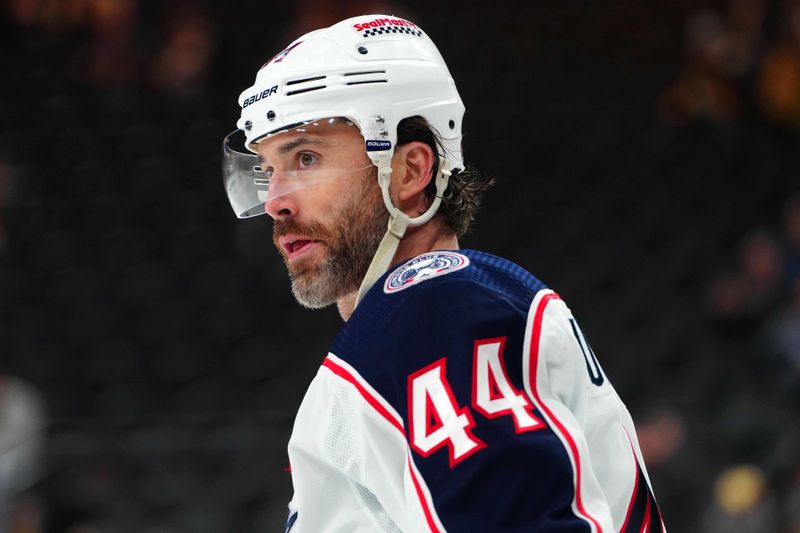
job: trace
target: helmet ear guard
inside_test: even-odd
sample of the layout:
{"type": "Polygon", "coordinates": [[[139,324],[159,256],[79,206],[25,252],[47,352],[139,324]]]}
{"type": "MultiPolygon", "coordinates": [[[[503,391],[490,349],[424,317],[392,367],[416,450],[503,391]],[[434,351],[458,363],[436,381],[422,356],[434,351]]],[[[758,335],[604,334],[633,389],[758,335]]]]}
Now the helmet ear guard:
{"type": "MultiPolygon", "coordinates": [[[[357,303],[388,267],[408,226],[424,225],[437,213],[452,170],[464,168],[461,146],[464,106],[447,67],[434,43],[418,26],[406,20],[384,15],[366,15],[348,19],[300,37],[261,67],[252,86],[240,94],[239,103],[242,109],[237,125],[246,137],[245,146],[248,151],[255,152],[254,145],[263,139],[299,125],[332,117],[344,117],[357,126],[363,137],[367,154],[378,169],[378,180],[385,205],[390,214],[389,226],[359,290],[357,303]],[[439,168],[434,171],[436,195],[426,212],[411,219],[393,205],[389,193],[392,158],[397,141],[397,130],[400,120],[420,115],[435,132],[440,133],[439,168]]],[[[239,166],[226,164],[224,171],[234,168],[239,170],[238,183],[245,184],[247,179],[239,166]]],[[[234,205],[226,174],[226,190],[239,217],[242,209],[234,205]]],[[[248,205],[245,211],[249,217],[258,212],[259,206],[248,205]]]]}

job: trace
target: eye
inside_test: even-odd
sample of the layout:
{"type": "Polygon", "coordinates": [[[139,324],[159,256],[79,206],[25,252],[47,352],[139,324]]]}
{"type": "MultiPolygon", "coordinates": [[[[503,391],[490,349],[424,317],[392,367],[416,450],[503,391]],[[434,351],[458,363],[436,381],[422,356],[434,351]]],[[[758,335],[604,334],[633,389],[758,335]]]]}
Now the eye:
{"type": "Polygon", "coordinates": [[[299,154],[298,160],[300,168],[305,168],[309,167],[313,165],[318,161],[319,157],[312,153],[306,152],[302,152],[304,153],[299,154]]]}

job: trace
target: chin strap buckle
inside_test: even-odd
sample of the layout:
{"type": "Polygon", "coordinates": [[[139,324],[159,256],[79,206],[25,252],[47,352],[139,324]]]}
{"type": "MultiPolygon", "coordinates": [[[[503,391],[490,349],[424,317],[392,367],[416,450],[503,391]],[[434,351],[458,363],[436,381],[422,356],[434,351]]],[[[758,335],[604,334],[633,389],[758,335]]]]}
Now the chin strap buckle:
{"type": "Polygon", "coordinates": [[[389,219],[387,231],[398,239],[402,239],[409,224],[410,218],[404,213],[398,209],[396,207],[389,219]]]}

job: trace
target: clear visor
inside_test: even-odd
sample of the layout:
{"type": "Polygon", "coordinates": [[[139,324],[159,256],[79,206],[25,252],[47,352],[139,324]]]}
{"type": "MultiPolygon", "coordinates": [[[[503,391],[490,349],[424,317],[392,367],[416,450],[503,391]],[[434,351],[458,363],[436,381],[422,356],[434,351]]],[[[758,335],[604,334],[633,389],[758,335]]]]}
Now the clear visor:
{"type": "Polygon", "coordinates": [[[223,140],[223,177],[225,189],[233,210],[238,218],[247,218],[263,214],[266,203],[279,197],[311,187],[327,181],[366,171],[372,164],[352,164],[352,157],[349,161],[343,156],[346,148],[353,149],[354,142],[359,142],[362,150],[364,145],[357,127],[349,120],[342,118],[328,118],[294,125],[290,128],[266,134],[247,147],[245,132],[236,129],[223,140]],[[358,141],[351,131],[343,135],[342,128],[354,128],[358,135],[358,141]]]}

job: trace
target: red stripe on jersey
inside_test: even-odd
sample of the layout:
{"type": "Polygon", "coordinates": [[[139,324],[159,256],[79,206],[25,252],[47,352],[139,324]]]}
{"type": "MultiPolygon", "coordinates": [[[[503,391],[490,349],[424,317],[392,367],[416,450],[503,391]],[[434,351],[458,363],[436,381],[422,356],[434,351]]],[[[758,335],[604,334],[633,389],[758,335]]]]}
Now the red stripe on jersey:
{"type": "Polygon", "coordinates": [[[422,506],[425,517],[429,527],[433,533],[439,533],[439,531],[435,524],[433,517],[428,506],[427,505],[426,500],[421,487],[417,478],[412,463],[410,453],[407,458],[408,464],[415,490],[422,506]]]}
{"type": "MultiPolygon", "coordinates": [[[[405,440],[406,436],[402,422],[396,419],[364,386],[359,382],[357,378],[346,369],[327,357],[322,364],[336,375],[355,386],[358,391],[367,402],[371,406],[384,418],[398,430],[405,440]]],[[[437,527],[428,503],[411,462],[410,450],[407,457],[409,466],[409,470],[417,495],[430,530],[434,533],[440,533],[437,527]]]]}
{"type": "Polygon", "coordinates": [[[405,432],[402,423],[391,414],[357,379],[344,368],[334,362],[330,358],[326,358],[322,364],[338,376],[354,385],[358,391],[367,402],[382,416],[405,436],[405,432]]]}
{"type": "Polygon", "coordinates": [[[639,493],[638,495],[640,484],[645,492],[644,497],[646,501],[644,515],[642,519],[642,524],[639,529],[639,533],[647,532],[652,533],[651,520],[654,518],[658,519],[656,526],[659,532],[665,532],[665,528],[652,492],[644,475],[635,450],[633,443],[627,430],[623,427],[631,449],[635,465],[635,482],[625,520],[621,529],[620,533],[628,531],[627,527],[637,527],[630,521],[639,493]],[[657,514],[653,518],[653,508],[657,514]]]}
{"type": "Polygon", "coordinates": [[[637,495],[639,482],[639,465],[634,454],[635,468],[635,482],[630,501],[627,511],[625,520],[621,528],[620,527],[620,532],[624,532],[627,528],[637,495]]]}
{"type": "Polygon", "coordinates": [[[542,297],[534,314],[530,351],[529,377],[532,391],[538,405],[552,422],[567,441],[575,466],[576,471],[575,498],[578,511],[595,526],[598,532],[602,533],[602,529],[597,521],[587,513],[584,507],[580,490],[581,484],[581,465],[577,445],[565,426],[557,419],[553,413],[542,400],[537,389],[537,374],[541,333],[543,317],[546,306],[552,300],[557,300],[561,298],[555,293],[550,293],[542,297]]]}
{"type": "Polygon", "coordinates": [[[640,532],[641,533],[646,533],[649,531],[649,527],[651,515],[651,507],[650,500],[648,497],[645,514],[640,532]]]}

